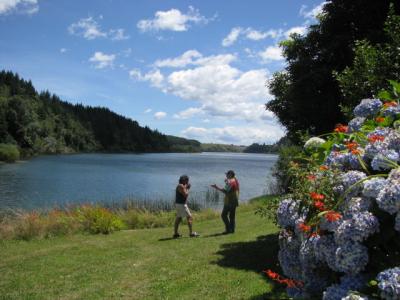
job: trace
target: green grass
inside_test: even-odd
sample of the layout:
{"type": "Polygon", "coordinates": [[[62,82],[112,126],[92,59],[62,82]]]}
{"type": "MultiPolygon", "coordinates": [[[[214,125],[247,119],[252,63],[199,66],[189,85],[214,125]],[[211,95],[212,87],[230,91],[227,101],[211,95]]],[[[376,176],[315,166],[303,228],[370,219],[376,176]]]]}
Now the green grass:
{"type": "Polygon", "coordinates": [[[272,283],[262,275],[261,270],[268,268],[279,271],[277,264],[277,229],[274,225],[255,215],[252,205],[238,207],[237,215],[237,232],[232,235],[219,235],[224,230],[221,219],[207,220],[199,222],[194,221],[194,229],[201,234],[201,238],[188,238],[187,225],[180,228],[183,238],[175,240],[171,238],[173,228],[163,228],[132,230],[125,230],[108,235],[87,235],[79,234],[47,239],[27,241],[6,240],[0,242],[1,259],[0,264],[0,298],[11,299],[111,299],[115,298],[136,299],[277,299],[285,297],[283,288],[272,283]]]}

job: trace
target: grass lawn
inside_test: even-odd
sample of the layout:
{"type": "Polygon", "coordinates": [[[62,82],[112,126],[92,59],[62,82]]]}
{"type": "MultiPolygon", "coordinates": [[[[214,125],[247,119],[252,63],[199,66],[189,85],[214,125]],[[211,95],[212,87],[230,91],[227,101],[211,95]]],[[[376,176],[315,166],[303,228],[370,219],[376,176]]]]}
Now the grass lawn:
{"type": "Polygon", "coordinates": [[[219,219],[198,222],[194,221],[194,229],[201,234],[200,238],[187,238],[187,226],[181,226],[182,239],[172,240],[172,228],[126,230],[107,235],[76,235],[42,240],[22,241],[0,241],[0,299],[111,299],[115,298],[138,299],[285,299],[284,289],[273,284],[262,275],[261,270],[268,268],[278,271],[277,260],[278,243],[277,229],[274,225],[254,214],[254,205],[243,206],[237,210],[237,233],[230,235],[219,235],[223,230],[223,222],[219,219]]]}

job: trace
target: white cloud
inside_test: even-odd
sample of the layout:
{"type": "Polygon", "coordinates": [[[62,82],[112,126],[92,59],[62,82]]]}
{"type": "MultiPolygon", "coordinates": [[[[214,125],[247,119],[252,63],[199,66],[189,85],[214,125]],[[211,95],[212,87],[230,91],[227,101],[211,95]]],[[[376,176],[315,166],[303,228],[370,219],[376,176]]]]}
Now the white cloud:
{"type": "Polygon", "coordinates": [[[94,67],[97,69],[101,69],[109,67],[113,67],[113,64],[116,56],[113,54],[108,55],[101,52],[95,52],[91,58],[88,60],[93,63],[94,63],[94,67]]]}
{"type": "Polygon", "coordinates": [[[60,53],[64,53],[68,51],[67,50],[66,48],[61,48],[60,51],[60,53]]]}
{"type": "Polygon", "coordinates": [[[243,29],[240,27],[236,27],[231,30],[231,31],[228,35],[228,36],[223,39],[222,44],[225,47],[230,46],[235,43],[241,33],[242,33],[243,29]]]}
{"type": "Polygon", "coordinates": [[[33,14],[38,12],[39,10],[38,0],[0,0],[0,15],[14,13],[12,12],[23,14],[33,14]]]}
{"type": "Polygon", "coordinates": [[[195,23],[193,24],[203,23],[205,24],[209,22],[209,19],[201,15],[198,10],[191,6],[189,6],[189,10],[186,14],[177,9],[171,9],[167,11],[156,11],[154,19],[147,19],[141,20],[137,23],[137,27],[143,32],[152,31],[168,30],[175,31],[187,31],[190,26],[189,23],[195,23]]]}
{"type": "Polygon", "coordinates": [[[170,58],[162,60],[158,60],[153,64],[157,67],[185,67],[186,65],[193,64],[193,59],[198,58],[203,56],[197,51],[195,50],[188,50],[180,56],[175,58],[170,58]]]}
{"type": "Polygon", "coordinates": [[[293,27],[286,31],[284,34],[286,38],[289,38],[291,34],[295,34],[304,35],[307,31],[307,27],[303,26],[296,26],[298,27],[293,27]]]}
{"type": "Polygon", "coordinates": [[[303,16],[306,19],[311,20],[315,20],[317,16],[323,12],[323,9],[324,5],[329,1],[325,1],[321,3],[309,10],[306,8],[308,8],[307,5],[302,5],[299,12],[299,15],[303,16]]]}
{"type": "Polygon", "coordinates": [[[167,113],[166,112],[158,111],[160,112],[156,112],[154,115],[154,118],[158,120],[159,120],[166,117],[167,115],[167,113]]]}
{"type": "Polygon", "coordinates": [[[198,127],[190,126],[180,133],[187,138],[197,139],[203,142],[211,142],[247,145],[255,142],[262,143],[273,143],[280,139],[284,135],[284,131],[281,127],[265,124],[257,127],[247,126],[232,126],[209,128],[198,127]]]}
{"type": "MultiPolygon", "coordinates": [[[[267,121],[271,121],[274,119],[273,114],[265,110],[264,104],[270,97],[265,86],[269,73],[266,69],[257,69],[244,72],[230,65],[236,59],[236,55],[228,54],[204,57],[199,52],[195,59],[191,59],[190,62],[195,67],[171,72],[163,76],[159,69],[143,74],[137,69],[130,70],[130,77],[140,81],[149,81],[152,86],[155,86],[164,92],[175,95],[183,99],[196,102],[198,105],[174,114],[174,118],[186,119],[200,114],[207,118],[218,118],[244,120],[248,122],[267,121]]],[[[165,63],[162,65],[174,65],[186,66],[186,63],[179,64],[174,62],[179,60],[169,59],[169,64],[165,63]]]]}
{"type": "MultiPolygon", "coordinates": [[[[118,28],[120,29],[111,29],[107,31],[103,31],[100,26],[98,22],[92,17],[83,18],[76,22],[71,24],[68,28],[68,32],[72,35],[81,36],[88,40],[92,40],[98,38],[109,38],[117,41],[129,39],[130,37],[126,35],[124,29],[118,28]]],[[[102,20],[102,16],[100,16],[99,19],[102,20]]]]}
{"type": "Polygon", "coordinates": [[[259,55],[264,63],[268,63],[272,61],[277,61],[282,60],[284,59],[282,55],[282,49],[278,46],[269,46],[263,51],[259,52],[259,55]]]}
{"type": "Polygon", "coordinates": [[[125,34],[125,33],[124,29],[118,28],[120,29],[112,29],[109,31],[109,35],[112,41],[113,40],[119,41],[122,40],[126,40],[130,38],[130,36],[125,34]]]}
{"type": "Polygon", "coordinates": [[[274,39],[278,38],[282,36],[282,30],[277,30],[271,29],[267,31],[259,31],[249,27],[245,29],[241,27],[234,27],[227,36],[223,39],[222,44],[225,48],[226,47],[233,45],[239,38],[241,36],[247,39],[255,41],[264,40],[262,39],[270,38],[274,39]]]}
{"type": "Polygon", "coordinates": [[[129,76],[133,79],[135,79],[141,81],[148,81],[152,84],[151,85],[155,87],[162,88],[164,80],[164,77],[158,69],[153,70],[143,75],[139,69],[133,69],[129,71],[129,76]]]}
{"type": "Polygon", "coordinates": [[[144,113],[147,114],[151,112],[152,110],[153,109],[149,108],[145,110],[144,113]]]}

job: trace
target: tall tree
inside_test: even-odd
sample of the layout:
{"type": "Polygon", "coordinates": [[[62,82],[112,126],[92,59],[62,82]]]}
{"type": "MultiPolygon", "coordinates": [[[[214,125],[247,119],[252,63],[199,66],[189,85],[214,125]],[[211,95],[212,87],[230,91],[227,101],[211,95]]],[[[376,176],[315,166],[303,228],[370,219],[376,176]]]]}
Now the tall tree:
{"type": "MultiPolygon", "coordinates": [[[[387,37],[384,33],[384,24],[387,17],[391,0],[386,0],[333,0],[326,3],[318,23],[309,27],[308,33],[304,36],[294,35],[288,40],[282,43],[284,57],[287,61],[287,66],[284,71],[275,73],[268,86],[275,97],[265,106],[276,114],[280,122],[287,128],[289,137],[296,141],[298,131],[307,131],[313,135],[325,133],[331,130],[337,123],[346,121],[346,117],[341,110],[341,106],[346,105],[346,98],[342,95],[334,73],[339,73],[352,64],[354,57],[354,49],[357,40],[368,40],[372,45],[385,42],[387,37]]],[[[394,4],[394,13],[399,14],[400,4],[397,0],[394,4]]]]}

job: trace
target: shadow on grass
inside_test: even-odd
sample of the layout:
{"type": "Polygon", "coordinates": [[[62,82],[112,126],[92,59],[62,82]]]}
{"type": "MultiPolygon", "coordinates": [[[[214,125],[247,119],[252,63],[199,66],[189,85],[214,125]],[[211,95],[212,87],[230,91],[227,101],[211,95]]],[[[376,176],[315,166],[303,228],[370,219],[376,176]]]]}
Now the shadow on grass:
{"type": "Polygon", "coordinates": [[[271,291],[267,293],[250,298],[253,299],[288,299],[285,292],[285,287],[266,278],[262,273],[263,270],[268,269],[281,273],[281,271],[278,260],[278,253],[279,247],[277,234],[269,234],[271,235],[260,236],[254,241],[239,242],[223,244],[217,254],[222,256],[218,260],[213,263],[223,267],[256,272],[265,277],[266,281],[271,285],[271,291]]]}

